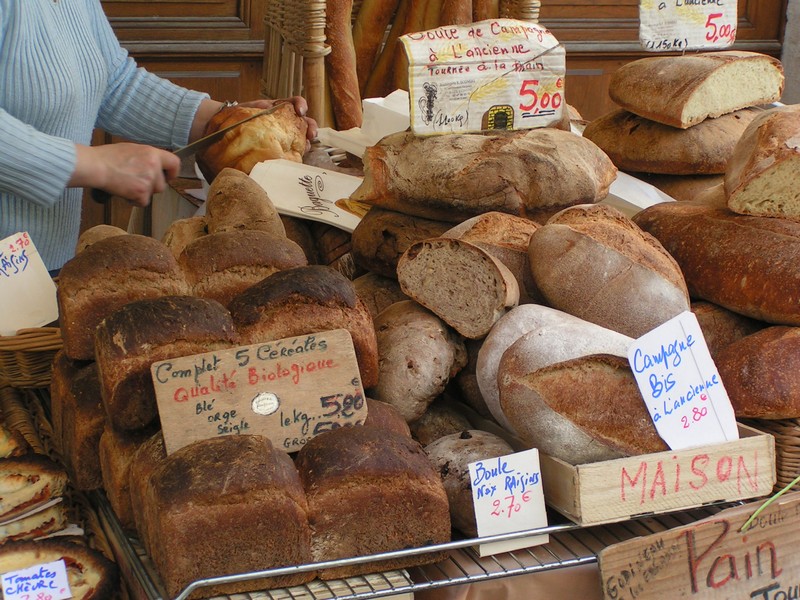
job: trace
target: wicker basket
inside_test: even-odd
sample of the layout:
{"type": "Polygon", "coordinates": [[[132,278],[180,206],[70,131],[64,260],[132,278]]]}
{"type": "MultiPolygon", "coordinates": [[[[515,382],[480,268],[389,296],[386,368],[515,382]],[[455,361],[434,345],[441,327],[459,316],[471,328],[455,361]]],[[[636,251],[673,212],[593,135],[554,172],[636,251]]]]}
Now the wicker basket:
{"type": "Polygon", "coordinates": [[[747,424],[759,430],[772,435],[775,439],[776,465],[776,473],[777,477],[775,491],[782,489],[800,475],[800,419],[764,420],[746,420],[747,424]]]}
{"type": "Polygon", "coordinates": [[[55,355],[62,346],[62,341],[59,327],[41,327],[19,330],[15,336],[0,336],[0,387],[7,386],[18,388],[33,388],[49,386],[53,359],[55,355]]]}
{"type": "MultiPolygon", "coordinates": [[[[297,95],[303,95],[309,104],[309,115],[315,118],[321,126],[331,126],[325,108],[326,87],[324,57],[331,52],[325,38],[326,0],[267,0],[265,12],[265,37],[263,75],[261,91],[264,96],[270,98],[281,98],[297,95]]],[[[499,13],[500,17],[538,22],[539,12],[541,4],[540,0],[500,0],[499,13]]],[[[356,15],[362,0],[355,0],[352,14],[356,15]]]]}

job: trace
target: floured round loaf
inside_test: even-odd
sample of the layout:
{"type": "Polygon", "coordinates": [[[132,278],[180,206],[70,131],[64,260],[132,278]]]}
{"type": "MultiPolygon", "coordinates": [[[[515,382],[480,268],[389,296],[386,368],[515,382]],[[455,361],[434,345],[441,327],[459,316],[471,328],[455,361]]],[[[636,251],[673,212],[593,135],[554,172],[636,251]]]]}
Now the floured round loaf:
{"type": "Polygon", "coordinates": [[[544,453],[575,465],[667,450],[667,446],[658,435],[626,358],[602,354],[594,354],[554,363],[538,369],[517,369],[514,364],[503,360],[500,367],[501,392],[500,397],[503,411],[522,440],[544,453]]]}
{"type": "Polygon", "coordinates": [[[444,436],[425,446],[426,453],[439,470],[447,493],[453,527],[470,537],[477,537],[478,534],[469,468],[470,463],[512,454],[514,450],[505,440],[491,433],[479,430],[472,429],[444,436]]]}
{"type": "Polygon", "coordinates": [[[99,224],[85,230],[79,237],[76,245],[75,254],[78,254],[94,243],[102,239],[119,235],[124,235],[128,233],[123,229],[112,225],[104,224],[99,224]]]}
{"type": "Polygon", "coordinates": [[[552,363],[588,354],[605,353],[626,356],[628,347],[633,340],[626,336],[556,309],[536,304],[529,304],[513,308],[497,322],[485,339],[478,354],[476,372],[477,381],[487,407],[496,421],[507,430],[513,433],[514,427],[504,414],[500,402],[499,366],[507,351],[526,334],[531,335],[528,342],[521,342],[516,352],[510,354],[508,360],[518,361],[521,369],[537,369],[552,363]]]}
{"type": "Polygon", "coordinates": [[[730,50],[672,56],[655,56],[638,59],[623,65],[612,75],[608,89],[610,98],[622,108],[648,119],[683,129],[693,126],[710,117],[716,117],[744,108],[777,101],[782,95],[784,84],[783,68],[779,60],[767,55],[753,52],[730,50]]]}
{"type": "Polygon", "coordinates": [[[442,398],[438,398],[430,404],[422,416],[411,424],[412,436],[424,446],[429,444],[442,437],[472,428],[472,424],[464,414],[459,403],[442,398]]]}
{"type": "MultiPolygon", "coordinates": [[[[297,114],[293,105],[289,101],[272,113],[260,116],[240,125],[224,134],[223,138],[197,153],[197,163],[206,180],[213,183],[216,176],[225,168],[234,168],[248,175],[257,162],[274,159],[285,159],[300,163],[306,148],[307,121],[297,114]]],[[[208,135],[264,110],[259,108],[239,106],[234,106],[221,109],[208,122],[204,135],[208,135]]]]}
{"type": "Polygon", "coordinates": [[[469,217],[491,211],[500,211],[524,217],[528,211],[596,202],[607,196],[609,187],[616,176],[616,169],[610,159],[592,142],[570,132],[549,128],[540,128],[512,132],[485,134],[451,134],[422,137],[407,131],[386,136],[377,145],[367,148],[364,158],[365,177],[350,199],[426,218],[459,223],[469,217]]]}
{"type": "Polygon", "coordinates": [[[645,232],[614,207],[603,205],[584,205],[562,210],[532,235],[528,253],[535,283],[550,306],[634,338],[639,337],[689,308],[689,297],[680,267],[655,237],[645,232]]]}
{"type": "Polygon", "coordinates": [[[649,120],[623,109],[617,109],[590,122],[583,132],[584,137],[594,142],[609,156],[618,169],[625,171],[681,175],[700,174],[722,174],[740,137],[747,126],[759,112],[752,108],[747,108],[712,119],[707,119],[688,129],[680,129],[649,120]]]}
{"type": "Polygon", "coordinates": [[[369,390],[372,396],[397,408],[409,424],[421,417],[428,407],[444,390],[447,383],[466,363],[466,352],[461,338],[441,319],[432,312],[410,299],[392,304],[379,313],[374,322],[378,352],[378,382],[369,390]]]}
{"type": "Polygon", "coordinates": [[[800,105],[791,105],[771,109],[759,115],[747,128],[737,144],[725,175],[725,189],[728,207],[736,213],[768,217],[781,217],[800,220],[800,105]]]}
{"type": "Polygon", "coordinates": [[[796,360],[800,353],[800,327],[774,326],[769,327],[733,342],[721,350],[714,359],[737,418],[778,419],[800,419],[800,370],[796,360]]]}
{"type": "Polygon", "coordinates": [[[386,277],[373,272],[368,272],[352,280],[357,294],[364,302],[373,318],[373,319],[384,309],[396,302],[403,300],[408,300],[408,298],[402,291],[399,284],[395,278],[386,277]]]}
{"type": "Polygon", "coordinates": [[[201,237],[186,246],[179,259],[179,263],[192,290],[193,295],[216,300],[226,307],[234,297],[271,274],[284,269],[307,265],[306,257],[299,245],[283,236],[259,230],[244,230],[212,233],[201,237]]]}
{"type": "Polygon", "coordinates": [[[151,425],[158,417],[155,390],[150,368],[152,363],[171,358],[193,355],[237,346],[238,338],[230,314],[222,305],[213,300],[187,296],[172,296],[129,303],[113,313],[98,326],[96,336],[96,355],[103,402],[107,416],[114,426],[124,430],[135,430],[151,425]]]}
{"type": "Polygon", "coordinates": [[[206,203],[206,220],[208,233],[236,230],[262,230],[278,235],[285,235],[285,228],[278,212],[265,190],[249,176],[235,169],[230,168],[223,170],[211,184],[208,191],[206,203]]]}
{"type": "Polygon", "coordinates": [[[405,294],[432,311],[465,337],[475,339],[485,337],[495,322],[510,308],[517,305],[519,300],[519,288],[516,278],[504,264],[486,251],[471,243],[456,239],[432,238],[415,244],[408,248],[398,261],[397,274],[401,289],[405,294]]]}
{"type": "Polygon", "coordinates": [[[336,329],[347,329],[351,335],[363,386],[366,390],[374,386],[378,379],[378,353],[376,336],[372,318],[366,306],[357,295],[352,282],[333,268],[319,265],[308,265],[284,270],[274,273],[235,297],[229,305],[234,324],[239,333],[243,345],[260,343],[336,329]]]}

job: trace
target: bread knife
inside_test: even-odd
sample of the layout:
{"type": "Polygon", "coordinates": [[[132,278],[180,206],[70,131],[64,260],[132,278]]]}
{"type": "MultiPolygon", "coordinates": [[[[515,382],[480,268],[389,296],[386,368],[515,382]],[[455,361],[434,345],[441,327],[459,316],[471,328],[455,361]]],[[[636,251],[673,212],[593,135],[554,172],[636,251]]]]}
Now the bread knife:
{"type": "MultiPolygon", "coordinates": [[[[190,156],[198,152],[207,148],[224,137],[226,133],[239,126],[251,120],[274,112],[288,102],[282,101],[274,104],[269,108],[258,112],[219,130],[212,133],[174,151],[173,154],[182,159],[190,156]]],[[[91,190],[91,196],[93,200],[99,203],[106,203],[113,195],[105,190],[95,188],[91,190]]]]}

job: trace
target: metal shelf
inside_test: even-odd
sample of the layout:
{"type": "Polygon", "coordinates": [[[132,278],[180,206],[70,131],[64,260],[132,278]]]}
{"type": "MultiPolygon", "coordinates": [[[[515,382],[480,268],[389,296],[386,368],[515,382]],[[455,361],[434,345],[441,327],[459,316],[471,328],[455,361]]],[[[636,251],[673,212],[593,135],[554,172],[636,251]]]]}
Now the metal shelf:
{"type": "MultiPolygon", "coordinates": [[[[300,586],[215,597],[211,600],[362,600],[374,598],[412,598],[412,592],[595,563],[598,552],[607,546],[639,536],[660,532],[710,516],[731,504],[704,506],[693,510],[645,517],[619,523],[589,527],[566,523],[529,531],[475,539],[460,540],[437,545],[360,557],[295,566],[195,581],[174,600],[184,600],[194,593],[202,593],[202,588],[211,585],[237,582],[269,576],[282,575],[438,551],[446,551],[449,557],[438,563],[414,568],[329,581],[316,580],[300,586]],[[476,550],[479,543],[510,540],[549,533],[550,539],[548,544],[481,558],[476,550]]],[[[122,571],[130,585],[136,586],[132,596],[148,600],[167,600],[158,576],[139,542],[124,532],[104,494],[94,491],[92,499],[122,571]]]]}

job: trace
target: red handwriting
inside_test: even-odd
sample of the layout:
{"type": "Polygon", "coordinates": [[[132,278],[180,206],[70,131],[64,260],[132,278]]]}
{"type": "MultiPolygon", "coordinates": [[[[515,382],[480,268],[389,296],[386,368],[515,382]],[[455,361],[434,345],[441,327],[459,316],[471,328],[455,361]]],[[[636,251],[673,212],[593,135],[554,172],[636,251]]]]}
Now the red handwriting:
{"type": "Polygon", "coordinates": [[[708,454],[697,454],[690,459],[678,460],[678,456],[672,456],[672,461],[663,459],[656,461],[641,460],[635,473],[623,466],[620,472],[620,494],[622,502],[637,501],[639,505],[675,494],[701,490],[710,483],[718,483],[735,482],[738,494],[748,487],[752,492],[767,491],[759,490],[758,467],[758,452],[754,450],[752,456],[738,455],[720,457],[714,464],[708,454]]]}
{"type": "Polygon", "coordinates": [[[236,388],[236,382],[234,378],[236,374],[236,370],[232,370],[229,374],[224,374],[220,377],[210,376],[209,385],[200,385],[189,387],[178,387],[175,391],[173,397],[174,401],[180,403],[188,402],[191,399],[200,398],[204,396],[208,396],[216,392],[228,391],[236,388]]]}
{"type": "Polygon", "coordinates": [[[509,519],[512,515],[512,514],[521,510],[522,505],[530,501],[531,499],[530,492],[525,492],[519,496],[515,495],[510,495],[505,497],[502,501],[499,499],[495,499],[492,503],[493,510],[489,513],[493,516],[504,516],[509,519]]]}
{"type": "Polygon", "coordinates": [[[250,367],[248,370],[248,385],[256,385],[260,383],[271,382],[286,378],[290,378],[293,384],[299,384],[301,377],[304,373],[313,373],[324,369],[335,368],[334,360],[330,358],[307,361],[303,363],[297,362],[284,367],[281,363],[277,363],[269,368],[263,368],[250,367]]]}

